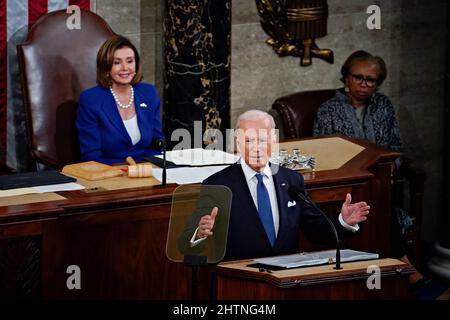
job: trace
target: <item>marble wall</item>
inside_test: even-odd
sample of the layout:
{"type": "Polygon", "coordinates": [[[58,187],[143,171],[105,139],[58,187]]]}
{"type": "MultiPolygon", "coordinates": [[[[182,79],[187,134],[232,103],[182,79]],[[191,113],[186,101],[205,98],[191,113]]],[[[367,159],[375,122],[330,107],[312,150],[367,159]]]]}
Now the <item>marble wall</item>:
{"type": "Polygon", "coordinates": [[[333,65],[315,58],[310,67],[299,67],[299,58],[289,57],[279,58],[265,42],[268,37],[259,25],[259,17],[254,0],[232,0],[231,122],[233,123],[239,114],[248,109],[256,107],[263,110],[269,110],[274,100],[278,97],[298,91],[341,87],[339,70],[348,55],[358,49],[363,49],[384,58],[388,68],[388,77],[380,90],[390,97],[395,106],[404,144],[404,153],[413,159],[415,164],[426,169],[427,174],[423,222],[423,238],[433,240],[437,237],[438,219],[443,207],[441,201],[443,194],[443,145],[445,45],[447,1],[443,0],[426,1],[418,0],[403,1],[381,0],[329,0],[328,36],[316,40],[319,48],[329,48],[334,51],[335,61],[333,65]],[[366,7],[375,3],[381,8],[381,30],[369,30],[366,25],[367,16],[366,7]]]}
{"type": "Polygon", "coordinates": [[[94,0],[93,10],[107,21],[114,31],[129,38],[138,49],[141,55],[144,78],[143,81],[155,84],[158,89],[158,91],[162,96],[163,90],[163,78],[164,70],[163,55],[164,33],[163,26],[165,0],[94,0]]]}

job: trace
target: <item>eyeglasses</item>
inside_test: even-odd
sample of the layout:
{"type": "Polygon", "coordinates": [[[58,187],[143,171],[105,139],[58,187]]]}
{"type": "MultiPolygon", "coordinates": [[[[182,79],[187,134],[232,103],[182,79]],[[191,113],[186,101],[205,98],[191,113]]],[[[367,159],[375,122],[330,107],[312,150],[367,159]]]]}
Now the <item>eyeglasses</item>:
{"type": "Polygon", "coordinates": [[[377,79],[375,79],[371,77],[365,77],[361,75],[351,74],[350,75],[352,76],[352,80],[356,83],[360,85],[364,82],[365,82],[366,86],[371,88],[375,86],[377,83],[377,79]]]}

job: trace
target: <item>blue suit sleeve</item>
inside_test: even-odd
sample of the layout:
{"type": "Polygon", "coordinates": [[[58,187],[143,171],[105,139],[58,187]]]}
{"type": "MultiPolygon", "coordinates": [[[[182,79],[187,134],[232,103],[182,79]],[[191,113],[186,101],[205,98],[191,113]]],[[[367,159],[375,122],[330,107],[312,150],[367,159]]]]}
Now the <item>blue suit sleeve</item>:
{"type": "Polygon", "coordinates": [[[79,139],[81,156],[81,161],[95,161],[105,163],[105,159],[102,158],[101,149],[101,134],[97,115],[95,111],[97,106],[95,101],[89,97],[83,92],[80,97],[77,115],[76,124],[79,139]]]}
{"type": "Polygon", "coordinates": [[[162,127],[160,109],[160,99],[158,94],[155,88],[153,86],[154,92],[155,90],[154,96],[155,102],[154,100],[155,106],[153,109],[153,134],[154,140],[157,139],[164,139],[164,136],[162,132],[162,127]]]}

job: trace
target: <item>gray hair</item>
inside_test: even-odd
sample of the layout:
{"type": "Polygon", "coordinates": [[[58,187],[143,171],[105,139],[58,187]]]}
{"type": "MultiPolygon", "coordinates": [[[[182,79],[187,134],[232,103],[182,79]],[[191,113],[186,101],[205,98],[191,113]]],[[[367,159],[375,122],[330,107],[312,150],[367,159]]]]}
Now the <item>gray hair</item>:
{"type": "Polygon", "coordinates": [[[235,129],[239,129],[240,123],[243,120],[259,120],[257,119],[265,120],[269,120],[273,129],[275,129],[276,128],[274,118],[268,113],[267,112],[256,109],[251,109],[241,114],[238,118],[236,122],[235,129]]]}

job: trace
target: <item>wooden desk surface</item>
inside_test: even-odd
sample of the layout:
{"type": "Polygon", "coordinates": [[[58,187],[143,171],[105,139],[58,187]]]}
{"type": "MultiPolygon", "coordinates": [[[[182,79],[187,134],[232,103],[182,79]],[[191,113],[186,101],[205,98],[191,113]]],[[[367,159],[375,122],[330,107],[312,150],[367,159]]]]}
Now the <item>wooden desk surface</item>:
{"type": "Polygon", "coordinates": [[[363,146],[340,137],[329,137],[325,138],[296,141],[283,142],[279,144],[280,150],[285,148],[290,154],[295,147],[300,150],[301,154],[308,156],[315,156],[316,160],[316,164],[315,171],[333,170],[337,170],[360,153],[365,149],[363,146]]]}
{"type": "MultiPolygon", "coordinates": [[[[59,192],[60,197],[51,197],[47,201],[45,195],[36,195],[30,198],[40,200],[28,203],[25,196],[17,205],[0,205],[0,224],[8,221],[8,216],[22,212],[39,211],[49,206],[48,202],[53,202],[55,206],[73,205],[74,202],[84,201],[93,202],[89,199],[102,203],[104,199],[118,201],[125,198],[146,196],[159,197],[165,195],[169,197],[177,185],[171,184],[165,188],[161,188],[158,181],[154,178],[139,178],[118,177],[97,181],[90,181],[79,179],[79,182],[93,192],[77,191],[59,192]],[[46,206],[41,206],[41,202],[46,202],[46,206]]],[[[376,163],[394,161],[400,154],[396,152],[382,148],[361,140],[338,136],[329,138],[313,138],[285,141],[280,145],[291,148],[295,147],[308,146],[307,151],[314,152],[313,141],[318,140],[324,140],[330,147],[337,144],[328,142],[341,141],[337,146],[347,145],[356,156],[340,165],[339,169],[303,173],[307,191],[327,186],[346,185],[366,181],[374,176],[368,169],[376,163]],[[344,144],[341,140],[352,142],[351,144],[344,144]]],[[[312,193],[312,198],[317,202],[321,202],[321,198],[315,199],[312,193]]],[[[6,203],[1,197],[0,204],[6,203]]]]}

